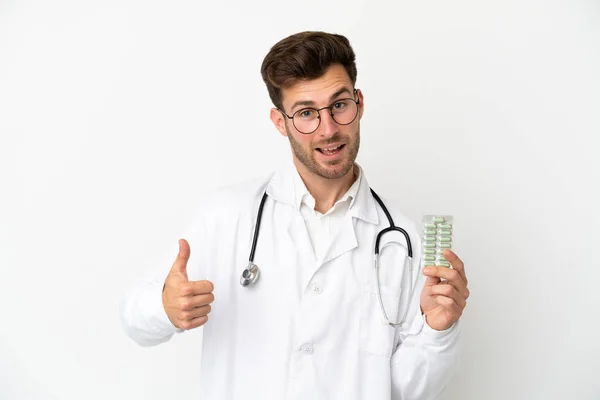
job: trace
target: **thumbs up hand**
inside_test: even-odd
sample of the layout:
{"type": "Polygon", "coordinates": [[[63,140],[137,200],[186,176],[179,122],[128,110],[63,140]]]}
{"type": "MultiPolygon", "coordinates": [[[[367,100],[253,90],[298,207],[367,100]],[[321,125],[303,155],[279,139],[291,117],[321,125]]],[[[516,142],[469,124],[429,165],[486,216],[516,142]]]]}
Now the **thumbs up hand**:
{"type": "Polygon", "coordinates": [[[179,241],[179,252],[165,281],[162,296],[162,301],[166,314],[173,325],[180,329],[188,330],[196,328],[206,323],[208,319],[208,314],[211,309],[210,305],[214,300],[214,296],[212,292],[214,289],[212,282],[206,280],[198,281],[189,281],[187,273],[187,265],[190,255],[190,247],[188,243],[184,238],[179,241]]]}

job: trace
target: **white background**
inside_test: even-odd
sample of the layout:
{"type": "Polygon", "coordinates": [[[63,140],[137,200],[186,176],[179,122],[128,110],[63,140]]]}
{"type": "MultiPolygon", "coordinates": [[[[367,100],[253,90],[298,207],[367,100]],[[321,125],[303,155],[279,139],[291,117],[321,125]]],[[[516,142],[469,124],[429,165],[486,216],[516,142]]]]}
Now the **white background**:
{"type": "Polygon", "coordinates": [[[600,399],[600,289],[600,194],[600,3],[596,1],[451,1],[233,2],[111,0],[98,2],[57,0],[51,1],[0,1],[0,399],[131,399],[202,398],[197,386],[201,351],[201,330],[192,331],[156,348],[140,348],[125,336],[119,323],[118,300],[130,283],[172,253],[198,198],[213,188],[267,174],[289,156],[289,146],[268,120],[270,102],[260,75],[260,63],[274,42],[301,30],[324,30],[348,35],[357,54],[358,86],[364,91],[366,112],[362,124],[361,162],[373,187],[384,196],[402,199],[404,211],[418,221],[423,214],[448,213],[455,217],[457,251],[466,262],[472,295],[463,317],[462,362],[444,400],[543,399],[600,399]]]}

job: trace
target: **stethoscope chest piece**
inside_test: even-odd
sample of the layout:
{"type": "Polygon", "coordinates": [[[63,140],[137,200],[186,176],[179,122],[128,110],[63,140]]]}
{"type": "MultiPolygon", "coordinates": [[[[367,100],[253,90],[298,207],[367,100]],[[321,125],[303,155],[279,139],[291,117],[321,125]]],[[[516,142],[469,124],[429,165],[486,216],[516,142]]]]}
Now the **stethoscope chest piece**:
{"type": "Polygon", "coordinates": [[[253,285],[257,280],[258,280],[260,271],[257,265],[253,263],[250,263],[246,269],[245,268],[241,276],[240,281],[241,285],[245,287],[253,285]]]}

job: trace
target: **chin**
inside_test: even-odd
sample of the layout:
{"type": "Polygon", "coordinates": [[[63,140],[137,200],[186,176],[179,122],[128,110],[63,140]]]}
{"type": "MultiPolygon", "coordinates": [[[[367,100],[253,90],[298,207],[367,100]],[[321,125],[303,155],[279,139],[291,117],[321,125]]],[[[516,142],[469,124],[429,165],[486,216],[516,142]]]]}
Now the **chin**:
{"type": "Polygon", "coordinates": [[[352,170],[353,162],[339,162],[332,165],[331,164],[319,165],[318,171],[313,171],[318,175],[324,178],[331,179],[338,179],[344,177],[352,170]]]}

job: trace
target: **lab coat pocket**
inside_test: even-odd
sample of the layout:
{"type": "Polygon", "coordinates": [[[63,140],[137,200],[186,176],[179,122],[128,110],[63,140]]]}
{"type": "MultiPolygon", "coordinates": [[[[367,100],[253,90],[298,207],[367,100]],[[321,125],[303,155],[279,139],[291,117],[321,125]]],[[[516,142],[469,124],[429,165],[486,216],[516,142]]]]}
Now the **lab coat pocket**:
{"type": "MultiPolygon", "coordinates": [[[[361,350],[373,354],[391,357],[393,349],[394,341],[395,328],[384,321],[384,319],[381,309],[379,298],[376,290],[369,289],[363,292],[361,296],[359,337],[361,350]]],[[[387,317],[395,322],[400,297],[385,291],[382,286],[382,299],[387,317]]]]}

